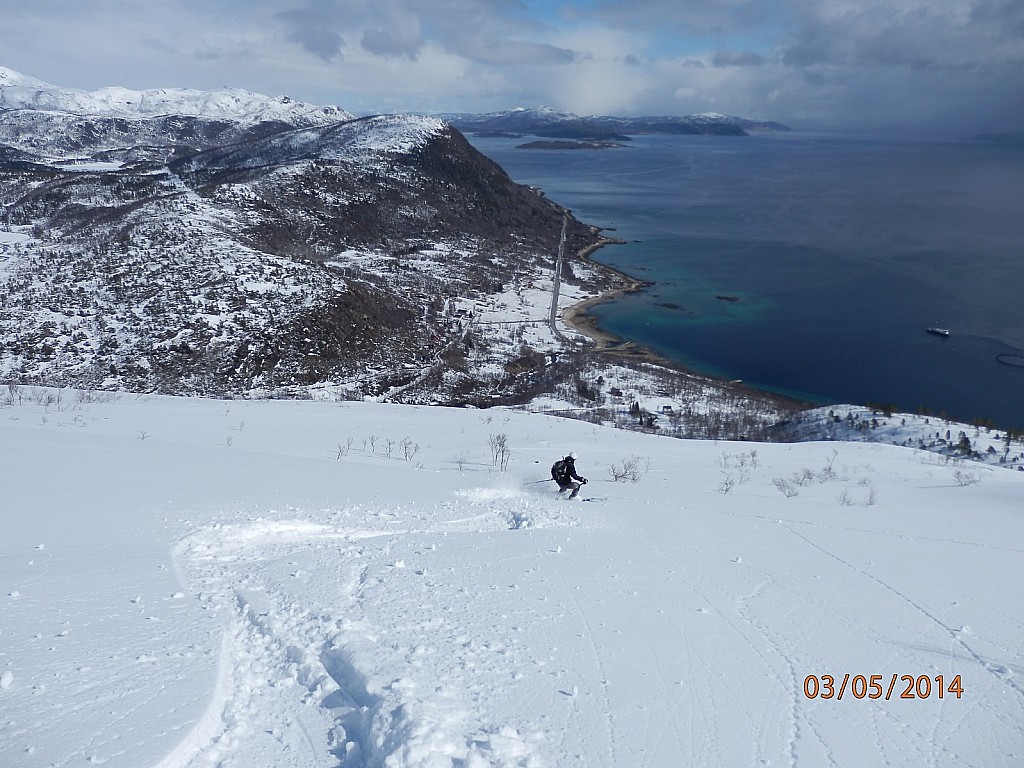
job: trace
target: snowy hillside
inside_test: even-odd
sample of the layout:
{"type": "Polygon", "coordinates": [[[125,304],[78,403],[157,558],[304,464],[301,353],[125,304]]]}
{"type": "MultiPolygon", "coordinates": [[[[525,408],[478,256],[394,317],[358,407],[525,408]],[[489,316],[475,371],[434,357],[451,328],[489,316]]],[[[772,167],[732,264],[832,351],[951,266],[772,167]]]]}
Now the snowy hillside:
{"type": "MultiPolygon", "coordinates": [[[[58,88],[0,69],[0,100],[12,109],[0,113],[0,381],[207,395],[334,385],[356,396],[378,396],[396,389],[415,402],[471,402],[492,396],[519,397],[558,338],[526,356],[513,328],[502,328],[502,350],[484,340],[499,328],[471,328],[477,302],[550,282],[564,210],[534,190],[518,185],[442,120],[428,117],[380,116],[356,119],[338,112],[309,121],[299,116],[255,114],[249,102],[267,105],[268,99],[166,91],[104,98],[58,88]],[[144,121],[111,115],[141,106],[177,111],[144,121]],[[485,355],[498,371],[481,377],[475,361],[485,355]],[[456,304],[474,308],[451,313],[456,304]]],[[[571,222],[565,300],[586,298],[625,282],[576,255],[601,239],[594,228],[571,222]]],[[[528,323],[544,324],[547,306],[535,308],[528,323]]]]}
{"type": "Polygon", "coordinates": [[[968,459],[995,466],[1024,471],[1024,444],[1020,430],[999,430],[990,425],[971,425],[950,421],[941,417],[887,411],[852,405],[837,405],[800,411],[770,430],[771,437],[785,441],[818,440],[826,439],[853,442],[877,442],[922,449],[942,455],[949,461],[968,459]]]}
{"type": "Polygon", "coordinates": [[[659,768],[738,766],[1019,766],[1024,758],[1024,595],[1017,584],[1024,560],[1024,474],[968,463],[980,480],[964,486],[944,458],[910,448],[850,443],[760,444],[673,440],[532,414],[365,403],[208,400],[9,387],[0,393],[0,585],[0,766],[18,768],[89,765],[117,768],[448,766],[659,768]],[[546,479],[552,460],[577,450],[588,502],[561,502],[546,479]]]}

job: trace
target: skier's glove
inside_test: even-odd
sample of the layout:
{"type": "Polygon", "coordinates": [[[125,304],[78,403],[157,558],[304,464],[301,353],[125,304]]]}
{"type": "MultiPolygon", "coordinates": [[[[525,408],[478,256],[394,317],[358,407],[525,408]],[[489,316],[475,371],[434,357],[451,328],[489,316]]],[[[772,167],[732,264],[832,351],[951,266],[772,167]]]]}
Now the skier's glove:
{"type": "Polygon", "coordinates": [[[582,484],[587,484],[588,480],[586,478],[582,478],[582,484]]]}

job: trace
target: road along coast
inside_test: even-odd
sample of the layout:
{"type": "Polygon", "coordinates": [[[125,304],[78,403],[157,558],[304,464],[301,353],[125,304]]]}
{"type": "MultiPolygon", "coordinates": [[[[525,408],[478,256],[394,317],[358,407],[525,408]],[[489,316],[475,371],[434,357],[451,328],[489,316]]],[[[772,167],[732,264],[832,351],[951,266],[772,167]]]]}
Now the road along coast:
{"type": "Polygon", "coordinates": [[[590,263],[613,276],[615,287],[563,309],[560,316],[563,323],[576,332],[595,341],[595,351],[656,364],[664,367],[689,373],[694,373],[675,364],[645,347],[606,331],[600,327],[597,318],[588,312],[592,307],[615,299],[626,294],[640,291],[652,286],[652,282],[639,279],[615,268],[593,260],[591,256],[600,249],[608,245],[624,244],[623,239],[602,237],[597,241],[576,253],[579,259],[590,263]]]}

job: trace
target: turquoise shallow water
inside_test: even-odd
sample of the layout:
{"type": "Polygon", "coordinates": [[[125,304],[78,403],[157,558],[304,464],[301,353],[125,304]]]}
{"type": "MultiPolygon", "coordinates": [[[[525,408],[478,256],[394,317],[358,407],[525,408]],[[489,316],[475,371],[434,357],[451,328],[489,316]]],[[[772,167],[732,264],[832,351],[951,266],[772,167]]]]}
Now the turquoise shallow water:
{"type": "Polygon", "coordinates": [[[742,138],[694,137],[640,137],[624,149],[599,151],[516,150],[514,140],[473,138],[474,144],[502,165],[515,180],[538,186],[586,222],[610,228],[629,244],[602,249],[595,258],[654,283],[649,290],[601,305],[594,311],[604,329],[646,345],[685,366],[821,402],[891,403],[905,410],[925,409],[959,419],[990,419],[998,425],[1024,428],[1024,367],[1009,365],[1024,348],[1024,225],[1024,149],[976,144],[927,144],[774,134],[742,138]],[[929,325],[950,328],[949,339],[925,333],[929,325]]]}

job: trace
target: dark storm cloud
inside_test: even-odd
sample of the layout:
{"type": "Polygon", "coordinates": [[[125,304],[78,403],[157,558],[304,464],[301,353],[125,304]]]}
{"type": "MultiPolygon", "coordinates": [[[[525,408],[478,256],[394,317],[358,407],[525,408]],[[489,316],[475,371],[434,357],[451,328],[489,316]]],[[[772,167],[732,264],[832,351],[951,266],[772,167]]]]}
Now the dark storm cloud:
{"type": "Polygon", "coordinates": [[[382,20],[380,24],[368,28],[364,31],[361,42],[362,47],[370,53],[386,57],[405,57],[414,60],[424,43],[420,21],[417,16],[410,14],[397,14],[391,18],[382,20]]]}
{"type": "Polygon", "coordinates": [[[369,52],[386,57],[403,56],[411,59],[415,57],[421,45],[417,40],[413,46],[407,41],[393,34],[391,30],[378,27],[365,30],[361,40],[362,47],[369,52]]]}
{"type": "Polygon", "coordinates": [[[1024,4],[1017,0],[981,0],[973,5],[971,13],[972,21],[984,24],[997,24],[1009,36],[1024,37],[1024,4]]]}
{"type": "Polygon", "coordinates": [[[992,72],[1024,63],[1021,30],[1024,26],[1024,3],[981,0],[972,3],[952,0],[935,0],[931,2],[876,3],[862,2],[843,5],[841,13],[831,8],[834,4],[790,1],[797,22],[790,37],[783,42],[783,62],[798,67],[822,64],[847,67],[906,67],[915,69],[962,70],[992,72]]]}
{"type": "Polygon", "coordinates": [[[571,63],[577,55],[571,50],[547,44],[482,35],[469,35],[457,41],[452,41],[452,49],[459,54],[477,62],[494,66],[549,65],[558,65],[571,63]]]}
{"type": "Polygon", "coordinates": [[[302,26],[294,29],[289,33],[289,38],[293,41],[299,43],[302,47],[325,61],[329,61],[342,55],[343,38],[335,32],[325,29],[308,26],[302,26]]]}
{"type": "Polygon", "coordinates": [[[359,39],[362,50],[386,58],[416,59],[428,43],[448,52],[490,66],[514,65],[524,63],[544,65],[571,62],[575,52],[531,38],[540,25],[523,19],[521,6],[514,0],[435,0],[428,4],[419,0],[307,0],[302,5],[276,15],[286,26],[288,37],[314,55],[328,59],[342,52],[344,35],[359,39]]]}
{"type": "Polygon", "coordinates": [[[344,43],[342,36],[328,26],[327,21],[322,15],[309,10],[293,10],[277,13],[277,18],[284,23],[288,39],[299,44],[302,48],[325,61],[329,61],[341,56],[344,43]]]}
{"type": "Polygon", "coordinates": [[[712,58],[712,64],[716,67],[726,67],[730,66],[745,67],[752,67],[759,66],[765,63],[765,58],[759,54],[749,51],[740,51],[729,49],[724,49],[716,52],[712,58]]]}
{"type": "MultiPolygon", "coordinates": [[[[449,52],[475,62],[489,66],[545,65],[559,65],[572,62],[576,55],[574,51],[543,40],[545,30],[544,25],[523,16],[521,5],[513,0],[437,0],[431,6],[429,14],[423,14],[423,26],[430,28],[433,41],[449,52]]],[[[416,0],[409,0],[410,6],[417,6],[416,0]]]]}

